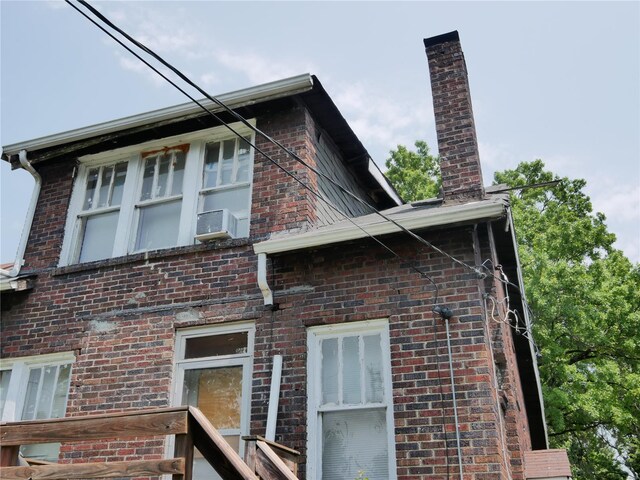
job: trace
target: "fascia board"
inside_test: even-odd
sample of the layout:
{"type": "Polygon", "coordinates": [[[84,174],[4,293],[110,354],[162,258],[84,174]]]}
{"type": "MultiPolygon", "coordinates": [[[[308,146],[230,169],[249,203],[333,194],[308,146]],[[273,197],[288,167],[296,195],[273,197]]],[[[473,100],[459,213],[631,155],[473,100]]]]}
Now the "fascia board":
{"type": "MultiPolygon", "coordinates": [[[[156,110],[94,125],[8,145],[3,148],[3,157],[16,154],[22,150],[33,151],[53,147],[119,131],[191,115],[203,111],[200,107],[191,101],[183,104],[156,110]]],[[[215,96],[227,106],[235,108],[277,98],[288,96],[307,91],[313,89],[313,78],[309,73],[215,96]]],[[[222,108],[207,99],[199,100],[201,104],[213,111],[220,111],[222,108]]]]}
{"type": "MultiPolygon", "coordinates": [[[[367,237],[369,235],[376,236],[400,232],[400,228],[388,221],[382,220],[378,222],[367,224],[359,224],[367,233],[352,224],[339,228],[332,228],[320,229],[302,234],[271,239],[253,245],[255,253],[261,253],[272,254],[318,247],[367,237]]],[[[412,231],[432,227],[471,221],[476,220],[482,220],[503,217],[507,209],[503,202],[488,201],[438,209],[423,215],[408,216],[404,218],[395,218],[397,222],[405,228],[412,231]]]]}

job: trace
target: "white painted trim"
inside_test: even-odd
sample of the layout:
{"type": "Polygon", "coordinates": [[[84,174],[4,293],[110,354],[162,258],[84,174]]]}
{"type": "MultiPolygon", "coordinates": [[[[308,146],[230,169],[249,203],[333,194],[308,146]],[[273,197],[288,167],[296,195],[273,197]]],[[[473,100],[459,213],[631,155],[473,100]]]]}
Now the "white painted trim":
{"type": "Polygon", "coordinates": [[[393,414],[393,394],[389,323],[387,319],[378,319],[363,321],[310,327],[307,332],[307,346],[308,350],[307,361],[307,480],[320,480],[322,476],[322,447],[320,413],[326,411],[361,410],[366,409],[385,409],[386,416],[389,480],[395,480],[397,476],[395,441],[395,426],[393,414]],[[346,336],[350,334],[366,335],[379,332],[381,339],[382,360],[384,375],[383,403],[352,407],[345,405],[334,408],[320,408],[319,397],[321,390],[321,378],[320,369],[321,361],[319,348],[320,340],[325,339],[346,336]]]}
{"type": "MultiPolygon", "coordinates": [[[[378,217],[375,221],[363,222],[354,219],[367,233],[350,223],[342,222],[340,226],[333,225],[301,234],[286,235],[254,244],[254,252],[271,254],[323,246],[367,237],[367,234],[376,236],[399,232],[403,231],[392,223],[378,217]]],[[[489,201],[481,201],[461,205],[437,207],[425,211],[424,215],[408,215],[404,218],[392,215],[397,222],[408,230],[417,230],[430,227],[452,224],[482,219],[498,218],[504,215],[506,207],[503,202],[489,201]]]]}
{"type": "MultiPolygon", "coordinates": [[[[21,150],[32,151],[57,146],[119,131],[196,114],[204,111],[193,102],[188,102],[183,104],[156,110],[90,126],[3,146],[3,154],[8,156],[16,154],[21,150]]],[[[289,96],[311,90],[313,86],[313,78],[309,73],[300,75],[256,86],[219,95],[216,97],[228,106],[233,108],[260,103],[272,99],[289,96]]],[[[215,112],[223,110],[209,100],[201,100],[202,105],[215,112]]]]}
{"type": "Polygon", "coordinates": [[[402,205],[403,203],[402,199],[400,198],[391,185],[388,180],[381,171],[376,163],[370,158],[369,159],[368,170],[369,172],[379,184],[383,190],[387,193],[396,204],[397,205],[402,205]]]}
{"type": "MultiPolygon", "coordinates": [[[[524,281],[522,275],[522,269],[518,249],[518,245],[511,208],[507,208],[507,219],[510,229],[516,262],[517,280],[518,286],[523,304],[523,313],[528,332],[531,332],[532,323],[527,306],[526,294],[524,286],[524,281]]],[[[540,413],[544,431],[545,442],[547,449],[549,445],[548,430],[545,411],[540,374],[534,345],[532,341],[529,341],[529,348],[533,366],[540,408],[540,413]]]]}
{"type": "Polygon", "coordinates": [[[0,359],[0,370],[11,370],[11,376],[7,390],[4,409],[0,420],[4,422],[17,421],[23,408],[29,376],[30,369],[36,367],[42,367],[67,364],[75,362],[75,352],[60,352],[56,353],[30,356],[26,357],[17,357],[0,359]]]}
{"type": "MultiPolygon", "coordinates": [[[[190,147],[185,159],[185,167],[183,181],[183,194],[171,198],[180,199],[181,210],[177,244],[167,248],[193,244],[196,226],[198,205],[202,183],[202,170],[204,163],[204,148],[207,143],[237,138],[225,126],[219,126],[211,128],[142,143],[96,154],[87,155],[79,158],[80,163],[69,203],[59,265],[64,266],[78,263],[80,253],[82,224],[80,217],[86,214],[97,214],[98,210],[83,212],[82,208],[85,194],[88,171],[97,166],[111,165],[123,161],[128,163],[121,204],[116,207],[120,212],[116,229],[112,253],[107,259],[145,251],[135,249],[138,226],[140,206],[158,202],[165,202],[171,199],[165,198],[139,201],[144,165],[141,152],[158,149],[189,143],[190,147]]],[[[251,196],[253,181],[254,149],[251,149],[249,172],[249,208],[248,217],[250,220],[251,196]]],[[[252,130],[240,123],[230,124],[241,135],[255,141],[252,130]]],[[[255,119],[250,119],[250,123],[255,125],[255,119]]]]}
{"type": "MultiPolygon", "coordinates": [[[[201,368],[210,368],[230,366],[242,366],[243,372],[240,436],[249,435],[251,411],[251,394],[255,338],[255,324],[251,322],[234,323],[204,326],[176,330],[175,342],[174,372],[172,382],[171,404],[179,407],[182,403],[182,388],[185,370],[201,368]],[[220,356],[202,357],[191,359],[184,359],[187,338],[191,338],[232,333],[247,332],[247,353],[220,356]]],[[[167,443],[167,452],[168,456],[173,456],[173,436],[167,443]]],[[[240,440],[240,456],[244,456],[244,443],[240,440]]]]}

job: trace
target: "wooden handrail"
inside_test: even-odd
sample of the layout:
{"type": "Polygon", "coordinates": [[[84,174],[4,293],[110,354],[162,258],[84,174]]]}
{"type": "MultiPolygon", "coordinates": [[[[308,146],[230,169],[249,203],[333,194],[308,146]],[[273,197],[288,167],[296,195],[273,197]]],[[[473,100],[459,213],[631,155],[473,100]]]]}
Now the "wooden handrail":
{"type": "Polygon", "coordinates": [[[183,407],[178,409],[154,410],[145,410],[134,412],[120,413],[82,417],[68,417],[56,419],[14,422],[1,425],[0,443],[4,446],[15,445],[23,445],[39,443],[65,442],[83,440],[96,440],[112,438],[124,438],[167,435],[174,434],[186,434],[188,422],[188,407],[183,407]]]}
{"type": "Polygon", "coordinates": [[[260,480],[258,475],[264,479],[296,480],[298,452],[258,437],[250,437],[258,453],[255,459],[268,467],[250,468],[196,407],[184,407],[157,409],[56,419],[2,423],[0,435],[2,478],[19,480],[28,479],[52,480],[63,479],[152,476],[171,474],[174,480],[192,480],[194,446],[224,480],[260,480]],[[17,466],[19,446],[39,443],[92,441],[106,439],[161,436],[175,435],[174,458],[163,460],[140,460],[94,463],[17,466]]]}
{"type": "Polygon", "coordinates": [[[245,453],[245,460],[248,466],[254,470],[262,479],[269,480],[274,479],[293,480],[297,479],[298,461],[300,453],[297,451],[259,436],[246,436],[241,438],[247,442],[247,447],[245,453]]]}

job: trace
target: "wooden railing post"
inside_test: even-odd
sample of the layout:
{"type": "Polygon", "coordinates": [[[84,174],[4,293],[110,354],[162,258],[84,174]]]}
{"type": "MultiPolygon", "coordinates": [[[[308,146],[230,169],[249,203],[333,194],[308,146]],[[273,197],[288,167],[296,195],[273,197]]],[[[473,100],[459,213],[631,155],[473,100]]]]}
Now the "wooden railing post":
{"type": "Polygon", "coordinates": [[[4,446],[0,447],[0,466],[4,467],[11,466],[17,466],[18,464],[19,451],[20,445],[15,445],[13,446],[4,446]]]}
{"type": "Polygon", "coordinates": [[[194,449],[193,438],[191,430],[186,434],[175,435],[174,457],[177,458],[183,457],[185,461],[185,470],[183,475],[175,474],[172,477],[173,480],[192,480],[193,468],[194,449]]]}

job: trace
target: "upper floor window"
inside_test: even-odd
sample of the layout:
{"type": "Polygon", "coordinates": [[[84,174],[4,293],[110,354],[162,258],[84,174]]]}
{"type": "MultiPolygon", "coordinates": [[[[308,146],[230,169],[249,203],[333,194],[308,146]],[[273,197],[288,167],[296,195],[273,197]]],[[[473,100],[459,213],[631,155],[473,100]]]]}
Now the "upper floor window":
{"type": "Polygon", "coordinates": [[[221,237],[248,237],[249,230],[253,160],[253,151],[248,143],[254,140],[250,130],[237,125],[233,127],[242,134],[242,138],[237,138],[221,127],[124,148],[102,154],[82,157],[70,205],[61,259],[61,265],[93,261],[139,252],[192,244],[198,239],[221,237]]]}

